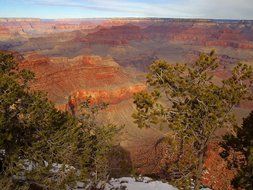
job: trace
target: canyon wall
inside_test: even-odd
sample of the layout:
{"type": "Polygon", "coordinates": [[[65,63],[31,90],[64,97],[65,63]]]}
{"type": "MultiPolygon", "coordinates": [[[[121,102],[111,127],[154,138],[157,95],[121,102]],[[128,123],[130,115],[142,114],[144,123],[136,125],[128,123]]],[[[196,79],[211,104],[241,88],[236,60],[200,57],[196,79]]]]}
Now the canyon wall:
{"type": "MultiPolygon", "coordinates": [[[[20,62],[20,68],[32,70],[36,75],[36,79],[31,83],[32,89],[44,91],[48,94],[48,98],[55,103],[60,110],[69,110],[69,104],[75,107],[90,96],[93,103],[106,102],[110,104],[107,110],[102,113],[102,119],[111,123],[125,126],[120,139],[120,146],[130,152],[133,165],[138,172],[145,174],[151,174],[158,172],[157,165],[157,153],[152,146],[161,138],[163,133],[157,128],[145,129],[138,129],[131,118],[134,108],[132,95],[146,89],[145,76],[149,66],[154,60],[164,59],[173,64],[178,62],[193,63],[201,52],[208,52],[212,49],[216,49],[218,57],[223,66],[215,72],[215,80],[219,81],[231,75],[231,69],[238,61],[253,65],[253,21],[170,19],[70,19],[53,20],[8,18],[1,18],[0,23],[0,50],[13,51],[20,62]]],[[[221,161],[219,156],[220,150],[210,146],[206,163],[207,172],[203,181],[217,190],[220,186],[224,189],[232,188],[227,183],[234,175],[234,171],[228,171],[225,163],[221,161]],[[220,181],[220,172],[212,169],[215,164],[230,175],[220,181]]],[[[238,119],[246,116],[249,111],[253,109],[253,103],[245,102],[236,108],[238,119]]]]}

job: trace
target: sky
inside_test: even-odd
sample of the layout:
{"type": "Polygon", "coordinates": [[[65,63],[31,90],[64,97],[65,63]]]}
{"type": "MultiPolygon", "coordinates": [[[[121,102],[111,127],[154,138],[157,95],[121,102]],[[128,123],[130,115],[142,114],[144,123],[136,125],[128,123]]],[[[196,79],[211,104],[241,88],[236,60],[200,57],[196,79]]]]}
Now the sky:
{"type": "Polygon", "coordinates": [[[218,19],[246,19],[253,20],[253,0],[0,0],[0,17],[18,17],[41,18],[96,18],[128,17],[149,17],[172,18],[195,18],[218,19]]]}

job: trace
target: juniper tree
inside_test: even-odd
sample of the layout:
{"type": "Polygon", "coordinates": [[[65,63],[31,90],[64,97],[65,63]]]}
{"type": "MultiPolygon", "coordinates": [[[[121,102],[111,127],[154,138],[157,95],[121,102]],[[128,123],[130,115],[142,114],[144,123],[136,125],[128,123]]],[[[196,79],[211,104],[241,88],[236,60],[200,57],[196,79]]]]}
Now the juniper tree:
{"type": "Polygon", "coordinates": [[[31,145],[39,139],[39,132],[45,129],[49,129],[58,122],[58,118],[53,119],[59,112],[53,108],[53,106],[40,92],[29,92],[29,86],[28,88],[29,81],[34,78],[34,74],[27,70],[19,70],[18,65],[13,56],[9,54],[0,53],[0,145],[2,161],[1,163],[2,167],[1,176],[1,187],[7,189],[15,189],[13,186],[13,177],[19,173],[20,168],[18,164],[20,160],[25,159],[25,153],[31,145]]]}
{"type": "MultiPolygon", "coordinates": [[[[75,188],[76,184],[76,181],[80,181],[89,184],[89,189],[95,189],[98,184],[102,187],[108,179],[110,175],[109,160],[109,155],[113,148],[113,140],[116,134],[119,132],[120,128],[114,125],[110,124],[104,124],[97,121],[97,116],[101,110],[107,109],[108,104],[104,103],[93,104],[90,98],[86,98],[88,99],[76,106],[78,107],[75,114],[75,125],[71,126],[72,127],[67,126],[62,129],[57,131],[52,137],[52,142],[55,143],[53,147],[58,157],[64,165],[71,166],[74,173],[70,173],[70,175],[66,176],[58,182],[64,182],[59,184],[63,189],[66,184],[70,187],[75,188]]],[[[62,173],[66,173],[63,170],[62,173]]]]}
{"type": "Polygon", "coordinates": [[[11,54],[0,53],[0,189],[6,190],[19,189],[29,189],[34,185],[36,189],[40,188],[49,189],[62,189],[75,187],[77,181],[90,183],[90,190],[99,183],[106,180],[109,174],[108,163],[108,156],[112,146],[112,140],[117,131],[115,126],[108,124],[100,124],[96,122],[96,116],[99,111],[106,108],[106,104],[91,104],[89,99],[82,103],[78,116],[74,116],[68,113],[56,109],[53,103],[48,100],[45,94],[33,90],[29,88],[29,82],[34,78],[34,74],[27,70],[20,70],[17,63],[11,54]]]}
{"type": "Polygon", "coordinates": [[[249,190],[253,189],[253,134],[253,112],[251,112],[248,117],[243,120],[243,123],[241,127],[236,127],[236,133],[227,135],[224,138],[224,142],[222,142],[222,144],[225,149],[226,156],[222,155],[228,162],[230,167],[235,168],[238,172],[238,173],[233,180],[232,183],[235,188],[239,188],[239,187],[244,189],[249,190]],[[232,159],[232,164],[230,159],[226,159],[231,151],[234,152],[242,154],[243,157],[239,156],[234,159],[232,159]]]}
{"type": "Polygon", "coordinates": [[[215,136],[215,132],[219,129],[226,128],[236,124],[235,119],[232,109],[242,101],[249,98],[249,93],[252,82],[252,68],[247,65],[239,63],[231,72],[231,76],[221,81],[221,83],[216,82],[213,78],[215,70],[221,65],[215,55],[214,50],[209,54],[202,54],[193,65],[179,64],[172,65],[165,61],[161,60],[156,61],[150,66],[150,70],[147,76],[147,83],[150,90],[139,93],[134,96],[134,101],[137,111],[132,115],[139,127],[149,127],[152,125],[158,125],[166,126],[172,135],[169,136],[177,154],[177,158],[174,164],[166,166],[166,170],[171,179],[179,179],[184,182],[194,179],[194,188],[197,190],[201,187],[201,178],[204,170],[203,166],[208,144],[210,143],[215,136]]]}

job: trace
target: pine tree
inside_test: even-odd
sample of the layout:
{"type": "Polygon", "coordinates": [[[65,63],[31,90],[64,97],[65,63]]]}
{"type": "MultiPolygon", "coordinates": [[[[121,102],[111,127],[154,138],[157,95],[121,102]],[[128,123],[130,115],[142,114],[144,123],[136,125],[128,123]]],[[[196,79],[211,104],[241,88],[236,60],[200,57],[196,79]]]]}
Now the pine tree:
{"type": "MultiPolygon", "coordinates": [[[[247,65],[239,63],[233,70],[229,78],[222,80],[221,85],[213,80],[213,74],[220,64],[213,51],[209,54],[201,54],[198,60],[193,65],[179,64],[173,65],[161,60],[153,63],[150,67],[150,71],[147,77],[147,83],[150,88],[148,92],[142,92],[135,95],[134,100],[137,110],[133,115],[134,118],[139,127],[149,127],[152,125],[160,125],[170,130],[170,135],[164,134],[164,139],[169,139],[168,141],[177,153],[177,157],[174,164],[165,166],[165,169],[168,173],[170,179],[172,180],[190,184],[192,178],[194,181],[194,187],[196,190],[200,189],[201,183],[201,178],[204,170],[203,166],[208,145],[213,139],[217,130],[223,128],[227,128],[235,124],[235,118],[232,112],[233,108],[240,103],[240,101],[249,98],[249,89],[252,83],[252,68],[247,65]]],[[[187,189],[183,185],[183,189],[187,189]]]]}
{"type": "Polygon", "coordinates": [[[224,138],[225,141],[222,144],[226,151],[224,152],[226,156],[222,156],[226,159],[231,151],[234,152],[240,153],[243,155],[243,159],[241,156],[236,158],[232,163],[229,159],[228,161],[229,165],[236,169],[237,169],[238,173],[236,177],[234,179],[232,183],[233,184],[235,188],[240,188],[239,187],[244,189],[249,190],[253,189],[253,112],[251,112],[247,118],[245,118],[243,122],[242,127],[238,127],[237,126],[235,135],[226,135],[224,138]]]}
{"type": "Polygon", "coordinates": [[[20,70],[17,63],[11,54],[0,53],[0,189],[6,190],[21,189],[64,189],[67,187],[71,188],[76,186],[77,181],[88,183],[91,189],[101,182],[107,179],[109,174],[108,161],[108,156],[113,145],[112,142],[114,136],[118,130],[116,126],[110,125],[100,124],[96,122],[96,116],[99,111],[106,108],[106,104],[93,105],[89,99],[83,103],[78,115],[74,116],[68,113],[57,110],[52,102],[47,99],[45,94],[33,90],[29,88],[29,83],[34,77],[34,73],[27,70],[20,70]]]}

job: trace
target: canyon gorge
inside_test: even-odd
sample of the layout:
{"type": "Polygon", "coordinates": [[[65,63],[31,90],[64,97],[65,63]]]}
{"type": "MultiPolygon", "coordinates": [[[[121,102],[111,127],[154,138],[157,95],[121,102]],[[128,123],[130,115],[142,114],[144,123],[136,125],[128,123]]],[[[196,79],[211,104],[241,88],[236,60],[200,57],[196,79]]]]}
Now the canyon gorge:
{"type": "MultiPolygon", "coordinates": [[[[130,154],[132,166],[140,174],[153,175],[160,172],[157,163],[162,162],[153,147],[162,134],[159,128],[153,127],[149,129],[140,129],[133,123],[132,114],[135,110],[132,98],[134,94],[147,89],[145,76],[151,63],[156,60],[161,59],[165,60],[172,64],[179,63],[192,64],[201,52],[209,52],[214,48],[222,65],[214,75],[217,82],[231,75],[231,69],[239,61],[253,66],[253,21],[186,19],[153,19],[149,18],[137,19],[133,18],[125,19],[37,19],[0,18],[0,50],[13,53],[18,61],[20,68],[30,69],[37,76],[31,85],[32,89],[44,91],[50,100],[55,103],[58,109],[69,111],[69,103],[76,107],[81,102],[89,97],[94,103],[105,102],[110,106],[100,114],[101,120],[124,126],[122,133],[119,138],[119,144],[130,154]]],[[[214,189],[233,189],[227,181],[233,178],[234,171],[229,170],[219,156],[221,148],[210,145],[206,167],[206,172],[203,182],[214,189]],[[228,172],[227,178],[219,181],[220,176],[219,171],[212,170],[212,165],[219,165],[220,170],[228,172]]],[[[234,110],[239,123],[253,108],[253,103],[244,102],[234,110]]],[[[164,150],[161,144],[160,153],[162,154],[164,150]]]]}

